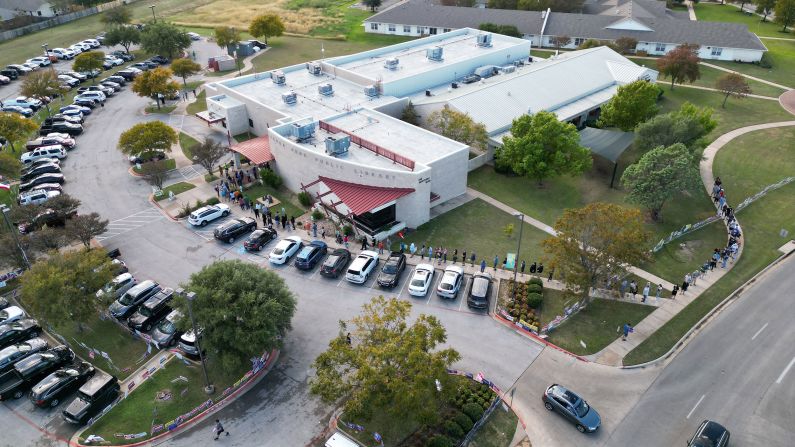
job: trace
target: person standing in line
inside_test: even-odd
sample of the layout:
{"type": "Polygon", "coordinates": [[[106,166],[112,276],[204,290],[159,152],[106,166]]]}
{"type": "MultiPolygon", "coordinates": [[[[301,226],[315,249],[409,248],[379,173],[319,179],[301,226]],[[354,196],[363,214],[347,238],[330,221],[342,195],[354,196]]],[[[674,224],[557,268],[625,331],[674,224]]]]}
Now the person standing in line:
{"type": "Polygon", "coordinates": [[[349,238],[347,234],[345,236],[344,234],[343,240],[345,248],[348,249],[349,247],[349,238]]]}
{"type": "Polygon", "coordinates": [[[435,255],[436,256],[437,264],[437,265],[441,265],[442,253],[442,247],[437,247],[435,255]]]}
{"type": "Polygon", "coordinates": [[[700,271],[701,270],[697,269],[691,274],[691,284],[692,286],[696,286],[697,280],[700,276],[700,271]]]}
{"type": "Polygon", "coordinates": [[[430,264],[431,263],[433,262],[433,255],[434,251],[432,246],[429,246],[427,252],[430,264]]]}
{"type": "Polygon", "coordinates": [[[539,263],[538,267],[537,268],[537,273],[540,277],[542,275],[544,268],[543,263],[539,263]]]}
{"type": "Polygon", "coordinates": [[[313,237],[316,238],[317,238],[317,224],[318,223],[314,222],[312,224],[312,229],[313,237]]]}
{"type": "Polygon", "coordinates": [[[493,261],[493,268],[496,273],[497,266],[499,262],[499,259],[497,255],[495,255],[493,261]]]}
{"type": "Polygon", "coordinates": [[[662,284],[658,284],[656,292],[656,304],[659,304],[659,301],[661,297],[663,288],[662,284]]]}
{"type": "Polygon", "coordinates": [[[554,270],[555,270],[554,267],[549,271],[548,280],[548,282],[551,282],[552,278],[553,280],[554,270]]]}
{"type": "Polygon", "coordinates": [[[455,248],[453,254],[453,264],[455,265],[457,262],[458,254],[458,250],[459,249],[455,248]]]}
{"type": "Polygon", "coordinates": [[[690,284],[691,278],[689,274],[686,274],[684,278],[680,289],[681,289],[682,294],[683,296],[686,292],[690,284]]]}
{"type": "Polygon", "coordinates": [[[525,260],[522,260],[520,267],[520,271],[522,276],[523,276],[525,271],[526,265],[526,264],[525,260]]]}
{"type": "Polygon", "coordinates": [[[676,295],[677,295],[679,290],[679,286],[678,285],[674,285],[672,291],[671,299],[675,299],[676,295]]]}
{"type": "Polygon", "coordinates": [[[448,249],[447,248],[443,248],[442,251],[443,262],[446,264],[447,262],[448,249]]]}
{"type": "Polygon", "coordinates": [[[321,230],[321,238],[324,239],[325,239],[326,235],[326,230],[324,226],[321,230]]]}
{"type": "Polygon", "coordinates": [[[425,246],[424,243],[421,249],[420,248],[421,262],[424,261],[425,251],[425,246]]]}
{"type": "Polygon", "coordinates": [[[253,208],[253,212],[255,216],[255,220],[258,220],[260,215],[260,205],[258,202],[253,208]]]}
{"type": "Polygon", "coordinates": [[[480,267],[480,272],[482,273],[484,272],[486,267],[486,262],[484,258],[481,262],[480,267]]]}
{"type": "Polygon", "coordinates": [[[467,257],[467,252],[465,249],[462,253],[462,265],[465,267],[466,262],[468,258],[467,257]]]}
{"type": "Polygon", "coordinates": [[[367,250],[368,246],[367,238],[365,237],[364,236],[361,240],[361,245],[360,250],[365,251],[363,250],[367,250]]]}
{"type": "Polygon", "coordinates": [[[642,300],[641,302],[645,303],[650,293],[651,289],[650,281],[649,283],[648,281],[643,290],[642,296],[642,300]]]}
{"type": "Polygon", "coordinates": [[[628,287],[628,282],[625,277],[619,286],[619,290],[621,298],[624,298],[628,287]]]}
{"type": "Polygon", "coordinates": [[[224,428],[219,419],[215,419],[215,425],[214,429],[215,435],[214,440],[218,440],[220,435],[225,432],[226,436],[230,436],[230,433],[224,429],[224,428]]]}
{"type": "Polygon", "coordinates": [[[633,279],[630,283],[630,292],[632,295],[632,299],[634,302],[637,293],[638,291],[638,287],[635,281],[633,279]]]}
{"type": "MultiPolygon", "coordinates": [[[[382,254],[383,254],[384,250],[383,241],[379,241],[377,245],[379,255],[382,254]]],[[[402,242],[401,244],[401,252],[402,250],[402,242]]]]}
{"type": "Polygon", "coordinates": [[[473,249],[473,251],[470,257],[471,262],[471,266],[474,267],[474,263],[476,259],[476,253],[473,249]]]}
{"type": "Polygon", "coordinates": [[[529,269],[529,273],[532,275],[534,275],[536,273],[537,269],[537,265],[535,261],[530,265],[529,269]]]}

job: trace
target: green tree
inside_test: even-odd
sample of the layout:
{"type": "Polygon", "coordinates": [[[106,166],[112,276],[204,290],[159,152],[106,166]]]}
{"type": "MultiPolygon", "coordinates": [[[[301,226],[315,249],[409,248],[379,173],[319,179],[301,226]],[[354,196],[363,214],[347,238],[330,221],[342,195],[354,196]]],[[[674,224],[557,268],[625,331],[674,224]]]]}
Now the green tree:
{"type": "Polygon", "coordinates": [[[167,68],[159,67],[152,70],[146,71],[136,76],[133,82],[132,90],[140,96],[145,97],[151,97],[156,99],[158,109],[160,109],[160,102],[158,99],[159,95],[170,96],[177,92],[179,89],[178,83],[172,79],[172,71],[167,68]]]}
{"type": "Polygon", "coordinates": [[[117,45],[124,47],[126,53],[129,53],[129,49],[133,44],[137,44],[141,42],[141,32],[136,27],[130,26],[116,26],[108,30],[103,43],[109,47],[117,45]]]}
{"type": "MultiPolygon", "coordinates": [[[[196,324],[204,329],[201,340],[202,348],[219,360],[222,367],[228,370],[236,370],[249,364],[250,358],[279,347],[291,324],[297,301],[279,275],[272,271],[263,269],[255,265],[237,260],[216,261],[191,276],[185,290],[197,293],[192,305],[196,324]]],[[[176,306],[185,315],[189,315],[185,298],[177,297],[176,306]]],[[[180,322],[181,329],[187,329],[191,326],[187,318],[180,322]]]]}
{"type": "Polygon", "coordinates": [[[130,23],[132,19],[132,13],[130,9],[126,7],[122,6],[121,7],[117,7],[107,10],[100,18],[101,22],[108,25],[122,25],[130,23]]]}
{"type": "Polygon", "coordinates": [[[371,11],[371,12],[375,12],[377,8],[381,6],[382,2],[382,0],[363,0],[363,4],[369,7],[371,11]]]}
{"type": "Polygon", "coordinates": [[[775,22],[783,26],[782,32],[787,32],[787,27],[793,25],[795,22],[795,0],[776,0],[774,11],[775,13],[775,22]]]}
{"type": "Polygon", "coordinates": [[[748,94],[753,93],[748,83],[744,77],[737,73],[728,73],[717,79],[715,87],[724,94],[724,99],[722,104],[722,108],[725,108],[726,100],[731,96],[741,99],[746,97],[748,94]]]}
{"type": "Polygon", "coordinates": [[[650,236],[645,230],[640,211],[633,208],[628,208],[613,204],[596,202],[579,209],[566,209],[554,226],[556,234],[542,242],[543,249],[557,273],[565,277],[568,292],[585,297],[585,301],[590,301],[590,290],[626,273],[627,267],[640,264],[649,259],[648,241],[650,236]]]}
{"type": "Polygon", "coordinates": [[[686,101],[678,110],[671,112],[675,118],[691,117],[699,122],[703,127],[705,132],[708,133],[714,130],[717,126],[717,122],[713,117],[713,109],[709,107],[699,107],[691,103],[686,101]]]}
{"type": "Polygon", "coordinates": [[[348,327],[345,322],[340,321],[340,332],[329,344],[329,348],[315,359],[313,366],[316,370],[316,375],[311,381],[311,393],[320,396],[325,402],[334,402],[346,396],[345,410],[352,414],[368,417],[375,408],[386,412],[392,418],[410,418],[422,423],[434,422],[437,410],[437,402],[453,391],[446,369],[460,359],[460,354],[452,348],[438,349],[447,342],[446,330],[435,316],[421,314],[409,324],[411,302],[379,296],[364,305],[362,313],[352,319],[351,344],[346,339],[348,327]],[[442,395],[437,391],[436,384],[437,379],[442,384],[442,395]]]}
{"type": "Polygon", "coordinates": [[[484,149],[487,147],[488,137],[485,126],[481,123],[477,123],[466,113],[459,112],[446,105],[442,110],[435,111],[430,114],[427,120],[429,126],[436,132],[450,139],[478,148],[484,149]]]}
{"type": "Polygon", "coordinates": [[[0,177],[18,178],[22,167],[19,157],[10,153],[6,152],[0,152],[0,177]]]}
{"type": "Polygon", "coordinates": [[[16,151],[14,143],[27,137],[38,129],[38,126],[36,122],[32,120],[15,113],[5,112],[0,112],[0,136],[4,137],[8,142],[11,145],[12,151],[16,151]]]}
{"type": "Polygon", "coordinates": [[[268,38],[281,36],[286,28],[278,15],[272,14],[265,14],[254,18],[249,27],[249,34],[257,38],[262,37],[267,45],[268,38]]]}
{"type": "Polygon", "coordinates": [[[172,59],[180,54],[180,53],[191,45],[191,41],[186,32],[178,28],[173,24],[162,21],[161,22],[153,23],[147,25],[141,34],[141,47],[146,51],[150,53],[163,55],[169,59],[172,59]]]}
{"type": "Polygon", "coordinates": [[[187,89],[186,78],[193,75],[197,73],[201,70],[201,66],[189,59],[184,58],[180,58],[173,61],[170,68],[172,72],[177,76],[182,78],[185,87],[187,89]]]}
{"type": "Polygon", "coordinates": [[[686,81],[691,83],[700,78],[699,61],[698,53],[699,45],[685,43],[678,46],[657,60],[658,69],[660,73],[671,78],[671,89],[673,90],[675,82],[681,84],[686,81]]]}
{"type": "MultiPolygon", "coordinates": [[[[49,97],[57,95],[63,94],[63,90],[57,77],[53,70],[43,70],[29,73],[23,80],[20,90],[20,93],[25,96],[37,98],[49,97]]],[[[44,102],[49,116],[51,112],[48,102],[44,102]]]]}
{"type": "Polygon", "coordinates": [[[241,38],[240,31],[233,27],[224,26],[215,28],[214,33],[216,44],[220,47],[227,51],[228,54],[232,55],[233,48],[239,43],[241,38]]]}
{"type": "Polygon", "coordinates": [[[416,110],[416,109],[410,100],[402,112],[401,116],[401,120],[408,123],[416,126],[420,126],[421,119],[419,115],[416,110]]]}
{"type": "Polygon", "coordinates": [[[503,137],[503,147],[499,149],[495,155],[495,162],[508,167],[517,174],[535,179],[541,185],[545,179],[551,176],[567,174],[578,175],[589,169],[592,163],[590,151],[579,143],[579,134],[573,124],[560,122],[554,113],[542,111],[532,115],[524,115],[514,120],[511,129],[511,136],[503,137]]]}
{"type": "Polygon", "coordinates": [[[85,323],[100,314],[99,303],[94,296],[95,292],[112,279],[115,270],[104,250],[97,249],[88,251],[52,252],[46,258],[35,263],[21,278],[22,302],[32,314],[56,326],[69,321],[77,323],[78,330],[82,331],[85,323]]]}
{"type": "Polygon", "coordinates": [[[756,5],[756,14],[763,14],[762,22],[767,22],[767,17],[774,9],[776,4],[776,0],[755,0],[754,2],[756,5]]]}
{"type": "Polygon", "coordinates": [[[685,192],[694,192],[700,187],[701,183],[697,157],[682,142],[666,147],[660,146],[651,150],[643,155],[638,162],[627,167],[622,176],[622,182],[629,191],[627,200],[642,206],[648,210],[652,219],[658,222],[661,218],[661,211],[665,203],[677,194],[685,192]]]}
{"type": "Polygon", "coordinates": [[[483,23],[479,25],[479,29],[483,31],[491,32],[514,37],[522,37],[522,34],[515,25],[500,25],[492,23],[483,23]]]}
{"type": "Polygon", "coordinates": [[[705,145],[704,137],[716,127],[717,123],[712,117],[712,109],[705,107],[700,109],[687,101],[681,108],[676,111],[657,116],[637,126],[635,133],[635,147],[642,152],[646,152],[658,146],[670,146],[677,143],[681,143],[685,145],[694,153],[705,145]]]}
{"type": "Polygon", "coordinates": [[[69,219],[66,223],[66,231],[72,238],[81,242],[87,250],[90,249],[90,243],[93,238],[106,232],[109,221],[101,219],[98,213],[93,212],[89,214],[82,214],[69,219]]]}
{"type": "Polygon", "coordinates": [[[31,250],[31,241],[29,235],[18,235],[16,239],[9,231],[0,232],[0,267],[6,268],[21,269],[27,268],[27,264],[20,248],[17,244],[18,240],[21,247],[25,251],[30,262],[35,262],[34,254],[31,250]]]}
{"type": "Polygon", "coordinates": [[[194,160],[208,171],[208,173],[212,173],[215,166],[224,155],[228,153],[228,149],[221,144],[207,137],[203,141],[197,145],[193,147],[191,151],[193,155],[194,160]]]}
{"type": "Polygon", "coordinates": [[[118,143],[118,148],[126,155],[137,155],[151,151],[157,151],[170,152],[172,147],[178,140],[177,133],[168,125],[160,121],[151,121],[137,124],[121,134],[118,143]]]}
{"type": "MultiPolygon", "coordinates": [[[[101,71],[103,67],[105,54],[100,51],[90,51],[79,54],[75,57],[72,68],[75,72],[82,72],[101,71]]],[[[91,75],[92,83],[94,83],[96,77],[91,75]]]]}
{"type": "Polygon", "coordinates": [[[624,131],[632,131],[639,124],[656,115],[659,110],[656,103],[660,91],[657,85],[643,80],[638,80],[628,84],[619,86],[617,92],[602,108],[600,119],[600,125],[608,127],[617,127],[624,131]]]}
{"type": "MultiPolygon", "coordinates": [[[[56,227],[45,227],[30,234],[29,241],[32,250],[36,252],[45,254],[53,250],[58,250],[69,244],[74,240],[71,234],[68,234],[65,229],[56,227]]],[[[28,255],[29,257],[32,251],[28,251],[28,255]]]]}

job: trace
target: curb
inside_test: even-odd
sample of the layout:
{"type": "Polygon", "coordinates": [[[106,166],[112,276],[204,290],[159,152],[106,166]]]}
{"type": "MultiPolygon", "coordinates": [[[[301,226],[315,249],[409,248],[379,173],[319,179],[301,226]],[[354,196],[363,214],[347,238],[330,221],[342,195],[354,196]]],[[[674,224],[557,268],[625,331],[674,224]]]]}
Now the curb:
{"type": "Polygon", "coordinates": [[[782,261],[792,255],[795,251],[790,251],[789,253],[783,254],[776,259],[744,283],[731,293],[702,318],[687,332],[682,336],[670,350],[658,358],[638,365],[620,366],[620,369],[639,369],[654,366],[668,359],[686,346],[689,342],[692,335],[698,330],[707,325],[709,321],[735,300],[741,298],[741,294],[751,285],[767,272],[775,267],[782,261]]]}
{"type": "Polygon", "coordinates": [[[174,222],[178,222],[182,220],[183,219],[173,217],[166,211],[161,207],[158,201],[154,200],[154,195],[150,194],[148,198],[149,202],[155,206],[160,212],[172,221],[174,222]]]}
{"type": "Polygon", "coordinates": [[[591,363],[591,361],[584,357],[573,353],[562,348],[538,336],[519,329],[511,322],[494,313],[491,318],[507,327],[508,327],[517,333],[546,346],[552,348],[586,363],[591,363]]]}
{"type": "Polygon", "coordinates": [[[140,178],[144,177],[143,174],[140,174],[136,172],[135,173],[134,166],[131,166],[128,170],[128,172],[131,176],[140,178]]]}

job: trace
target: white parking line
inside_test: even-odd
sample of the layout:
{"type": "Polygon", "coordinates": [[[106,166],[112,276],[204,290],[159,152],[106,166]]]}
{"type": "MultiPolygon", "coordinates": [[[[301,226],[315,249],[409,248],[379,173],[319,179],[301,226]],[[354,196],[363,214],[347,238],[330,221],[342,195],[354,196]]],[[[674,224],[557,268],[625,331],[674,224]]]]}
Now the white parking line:
{"type": "Polygon", "coordinates": [[[693,413],[703,400],[705,397],[705,395],[702,395],[699,400],[698,400],[694,406],[687,415],[685,419],[689,419],[693,413]]]}
{"type": "Polygon", "coordinates": [[[751,339],[752,341],[767,327],[769,323],[765,323],[752,337],[751,339]]]}
{"type": "Polygon", "coordinates": [[[405,278],[403,285],[400,289],[397,295],[397,297],[400,297],[402,295],[403,291],[406,287],[406,285],[410,282],[411,278],[411,276],[406,274],[403,275],[407,278],[405,278]]]}
{"type": "Polygon", "coordinates": [[[153,209],[148,209],[137,212],[125,217],[109,222],[107,231],[101,235],[97,236],[96,240],[101,242],[129,231],[136,229],[153,222],[163,219],[164,216],[158,211],[153,209]]]}
{"type": "Polygon", "coordinates": [[[780,384],[786,375],[795,363],[795,358],[794,356],[787,366],[782,372],[779,376],[776,381],[777,384],[780,384]]]}

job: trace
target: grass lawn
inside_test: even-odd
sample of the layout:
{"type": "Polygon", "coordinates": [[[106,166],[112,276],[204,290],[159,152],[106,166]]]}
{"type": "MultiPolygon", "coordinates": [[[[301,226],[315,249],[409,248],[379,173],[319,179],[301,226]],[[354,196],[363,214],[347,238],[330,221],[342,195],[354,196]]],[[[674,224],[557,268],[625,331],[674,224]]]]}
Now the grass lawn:
{"type": "Polygon", "coordinates": [[[283,188],[278,190],[266,185],[258,185],[245,190],[243,194],[253,200],[269,195],[279,200],[280,204],[271,208],[272,213],[280,213],[282,207],[288,216],[293,216],[297,218],[307,212],[299,203],[296,195],[283,188]]]}
{"type": "Polygon", "coordinates": [[[183,85],[184,88],[188,90],[192,90],[197,88],[204,84],[206,82],[202,80],[198,80],[196,81],[190,81],[185,84],[187,85],[183,85]]]}
{"type": "MultiPolygon", "coordinates": [[[[441,215],[420,226],[417,230],[406,235],[403,241],[407,246],[414,242],[419,250],[423,244],[434,247],[441,246],[448,248],[448,260],[452,260],[452,251],[457,248],[460,256],[465,249],[469,258],[473,250],[478,256],[476,263],[485,258],[488,266],[492,267],[494,255],[498,255],[501,263],[507,253],[516,253],[520,220],[480,199],[475,199],[441,215]],[[506,236],[503,229],[513,222],[514,230],[510,237],[506,236]]],[[[526,223],[522,231],[522,251],[518,259],[525,259],[528,266],[541,257],[540,243],[549,235],[526,223]]],[[[392,248],[397,250],[400,241],[395,241],[392,248]]]]}
{"type": "Polygon", "coordinates": [[[754,64],[725,61],[707,61],[710,63],[745,74],[763,79],[793,88],[795,88],[795,77],[792,76],[795,71],[795,41],[786,41],[767,39],[763,39],[763,43],[768,49],[767,56],[772,64],[772,68],[764,68],[754,64]]]}
{"type": "MultiPolygon", "coordinates": [[[[726,5],[695,3],[694,8],[698,20],[702,21],[725,22],[733,22],[746,24],[749,30],[760,36],[790,38],[795,37],[790,26],[787,33],[782,32],[782,27],[772,22],[770,18],[765,22],[761,22],[762,18],[754,14],[751,15],[741,12],[739,8],[726,4],[726,5]]],[[[753,5],[748,2],[747,7],[754,9],[753,5]]],[[[766,46],[769,40],[763,40],[763,42],[766,46]]]]}
{"type": "Polygon", "coordinates": [[[149,113],[160,114],[169,114],[175,110],[177,106],[175,105],[168,105],[159,107],[150,105],[145,108],[145,112],[149,113]]]}
{"type": "Polygon", "coordinates": [[[219,368],[213,368],[212,362],[207,365],[211,381],[215,386],[216,392],[210,397],[203,390],[204,381],[200,367],[195,365],[188,366],[176,359],[173,359],[167,363],[165,368],[158,371],[103,417],[86,433],[96,434],[116,444],[127,444],[141,441],[143,438],[127,440],[114,437],[116,433],[128,434],[150,432],[152,425],[167,423],[198,406],[209,398],[219,398],[223,391],[243,375],[245,371],[229,372],[225,374],[218,373],[219,368]],[[158,392],[170,392],[172,398],[159,402],[156,398],[158,392]],[[189,382],[171,382],[180,376],[187,378],[189,382]]]}
{"type": "MultiPolygon", "coordinates": [[[[559,327],[550,332],[548,340],[558,346],[578,355],[585,355],[597,352],[615,340],[619,335],[617,329],[628,321],[632,326],[638,323],[656,308],[656,307],[638,304],[595,298],[587,307],[571,317],[559,327]],[[586,344],[586,348],[581,347],[580,340],[586,344]]],[[[550,289],[544,289],[544,302],[541,312],[542,321],[546,323],[558,315],[562,315],[563,307],[571,304],[564,296],[562,291],[550,289]]]]}
{"type": "Polygon", "coordinates": [[[245,132],[247,133],[240,134],[233,136],[233,138],[236,142],[240,143],[257,137],[258,136],[254,134],[249,132],[245,132]]]}
{"type": "Polygon", "coordinates": [[[517,429],[518,417],[509,409],[502,404],[494,410],[469,444],[470,447],[511,447],[511,442],[517,429]]]}
{"type": "Polygon", "coordinates": [[[183,153],[188,160],[193,160],[193,156],[192,149],[200,144],[197,140],[181,131],[179,134],[179,143],[183,153]]]}
{"type": "Polygon", "coordinates": [[[193,115],[202,111],[207,110],[206,97],[206,90],[202,90],[197,96],[194,102],[188,105],[186,110],[188,115],[193,115]]]}
{"type": "Polygon", "coordinates": [[[169,192],[173,192],[175,196],[179,194],[192,189],[195,188],[195,185],[185,182],[179,182],[174,184],[167,186],[162,189],[163,193],[160,197],[156,197],[156,201],[167,200],[169,196],[169,192]]]}
{"type": "MultiPolygon", "coordinates": [[[[176,163],[174,159],[167,159],[165,160],[168,170],[171,170],[176,169],[176,163]]],[[[140,174],[141,172],[142,171],[135,167],[132,168],[135,172],[140,174]]]]}
{"type": "MultiPolygon", "coordinates": [[[[790,184],[760,199],[738,214],[744,232],[745,244],[742,256],[730,273],[724,277],[625,357],[624,365],[638,364],[656,359],[666,352],[704,315],[738,287],[780,255],[777,249],[786,242],[786,238],[781,238],[778,233],[783,227],[792,234],[795,230],[795,210],[792,206],[792,198],[795,193],[795,184],[790,184]]],[[[760,131],[740,137],[723,148],[716,157],[714,170],[721,178],[727,191],[743,198],[760,190],[765,186],[791,174],[795,169],[795,147],[789,143],[795,135],[795,130],[790,128],[760,131]]]]}

